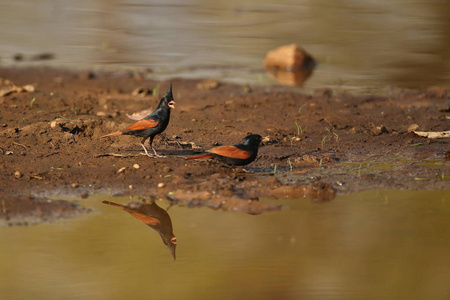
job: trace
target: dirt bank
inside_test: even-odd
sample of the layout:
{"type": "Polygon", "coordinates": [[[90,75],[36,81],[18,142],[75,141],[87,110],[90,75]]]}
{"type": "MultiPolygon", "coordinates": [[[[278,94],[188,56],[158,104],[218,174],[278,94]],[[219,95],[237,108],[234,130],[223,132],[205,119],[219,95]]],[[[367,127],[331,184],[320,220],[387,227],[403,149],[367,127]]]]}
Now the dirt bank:
{"type": "MultiPolygon", "coordinates": [[[[85,196],[96,193],[127,193],[158,196],[178,201],[212,201],[218,203],[215,208],[233,209],[225,204],[229,199],[256,199],[260,197],[283,197],[298,198],[306,195],[319,201],[332,199],[335,193],[347,193],[376,189],[449,189],[450,163],[445,158],[448,148],[448,139],[425,139],[407,130],[414,128],[421,131],[444,131],[449,129],[450,105],[450,91],[439,88],[419,90],[394,90],[387,96],[371,95],[357,96],[324,89],[308,94],[298,88],[266,86],[247,86],[176,79],[172,80],[176,105],[169,126],[163,135],[155,138],[155,147],[168,158],[153,159],[140,154],[139,138],[125,136],[101,139],[103,135],[122,128],[134,121],[127,116],[155,106],[170,83],[147,80],[138,74],[122,73],[80,73],[42,68],[29,69],[0,69],[1,87],[4,96],[0,97],[0,199],[19,201],[30,197],[85,196]],[[199,161],[185,161],[184,157],[219,144],[233,144],[238,142],[248,133],[258,133],[265,137],[264,147],[260,148],[260,158],[246,167],[247,172],[235,172],[215,162],[199,161]],[[8,90],[13,82],[18,86],[33,85],[22,89],[8,90]]],[[[3,202],[2,214],[8,213],[8,206],[3,202]]]]}

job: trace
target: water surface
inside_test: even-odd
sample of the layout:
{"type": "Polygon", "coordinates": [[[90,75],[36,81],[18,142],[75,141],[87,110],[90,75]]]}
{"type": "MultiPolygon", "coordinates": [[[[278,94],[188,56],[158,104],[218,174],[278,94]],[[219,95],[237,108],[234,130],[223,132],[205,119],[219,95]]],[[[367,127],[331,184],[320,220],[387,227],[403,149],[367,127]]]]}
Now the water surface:
{"type": "MultiPolygon", "coordinates": [[[[317,204],[305,199],[282,202],[289,208],[281,211],[256,215],[218,211],[205,208],[191,209],[174,205],[168,210],[178,242],[175,262],[157,233],[125,212],[100,203],[107,200],[124,204],[135,199],[100,196],[83,200],[83,205],[95,208],[97,212],[80,218],[27,227],[0,227],[0,288],[3,299],[181,299],[433,299],[448,299],[450,295],[448,280],[450,276],[450,196],[448,191],[379,191],[355,194],[350,196],[340,195],[332,202],[317,204]]],[[[168,202],[156,202],[161,208],[168,209],[168,202]]]]}
{"type": "Polygon", "coordinates": [[[262,61],[267,51],[284,44],[299,43],[319,61],[319,67],[308,83],[310,87],[324,86],[366,89],[390,86],[407,86],[419,88],[431,85],[450,85],[450,1],[372,1],[252,0],[241,1],[173,0],[168,1],[122,0],[109,1],[95,0],[70,1],[44,0],[3,0],[0,5],[0,65],[18,65],[11,60],[14,54],[21,53],[28,57],[37,53],[50,52],[56,55],[54,61],[36,62],[32,64],[56,65],[72,68],[85,67],[134,68],[153,69],[152,77],[213,77],[241,83],[268,83],[273,81],[262,70],[262,61]]]}

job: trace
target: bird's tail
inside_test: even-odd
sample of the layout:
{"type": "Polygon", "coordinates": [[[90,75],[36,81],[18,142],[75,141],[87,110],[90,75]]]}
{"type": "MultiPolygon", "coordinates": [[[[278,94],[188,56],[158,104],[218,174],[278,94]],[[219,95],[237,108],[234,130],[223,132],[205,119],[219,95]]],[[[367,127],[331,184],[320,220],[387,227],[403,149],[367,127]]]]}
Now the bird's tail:
{"type": "Polygon", "coordinates": [[[102,201],[102,203],[118,208],[127,212],[139,220],[147,225],[152,226],[160,225],[162,223],[161,222],[158,218],[150,216],[140,212],[133,211],[129,208],[126,206],[112,202],[108,201],[102,201]]]}
{"type": "Polygon", "coordinates": [[[120,204],[114,203],[115,202],[106,201],[102,201],[102,203],[118,208],[124,210],[126,210],[126,207],[120,204]]]}
{"type": "Polygon", "coordinates": [[[115,136],[121,135],[124,133],[120,131],[112,133],[102,136],[102,138],[106,137],[115,136]]]}
{"type": "Polygon", "coordinates": [[[211,154],[202,154],[204,155],[192,156],[185,158],[187,160],[192,160],[207,159],[213,158],[213,155],[211,154]]]}

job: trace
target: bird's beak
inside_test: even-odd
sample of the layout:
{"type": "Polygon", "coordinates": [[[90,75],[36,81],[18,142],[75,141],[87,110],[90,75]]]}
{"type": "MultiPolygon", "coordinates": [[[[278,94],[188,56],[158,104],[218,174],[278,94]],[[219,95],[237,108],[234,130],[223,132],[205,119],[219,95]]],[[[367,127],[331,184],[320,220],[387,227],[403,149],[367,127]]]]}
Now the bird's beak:
{"type": "Polygon", "coordinates": [[[171,238],[170,244],[168,245],[171,253],[175,261],[176,259],[176,255],[175,251],[177,243],[176,237],[172,237],[174,238],[171,238]]]}
{"type": "Polygon", "coordinates": [[[175,109],[175,101],[171,100],[168,104],[168,105],[171,109],[175,109]]]}

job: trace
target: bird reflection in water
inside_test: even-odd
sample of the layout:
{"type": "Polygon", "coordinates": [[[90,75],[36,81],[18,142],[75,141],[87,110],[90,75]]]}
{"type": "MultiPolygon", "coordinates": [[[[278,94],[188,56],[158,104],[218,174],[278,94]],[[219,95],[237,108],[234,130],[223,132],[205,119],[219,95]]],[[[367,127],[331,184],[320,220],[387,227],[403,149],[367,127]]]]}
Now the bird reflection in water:
{"type": "Polygon", "coordinates": [[[173,229],[171,219],[167,211],[163,209],[156,204],[152,199],[150,203],[136,202],[132,202],[126,205],[126,206],[108,201],[103,201],[102,203],[121,209],[127,212],[153,229],[161,236],[163,242],[169,249],[175,261],[176,258],[175,251],[176,250],[177,240],[173,233],[173,229]]]}

